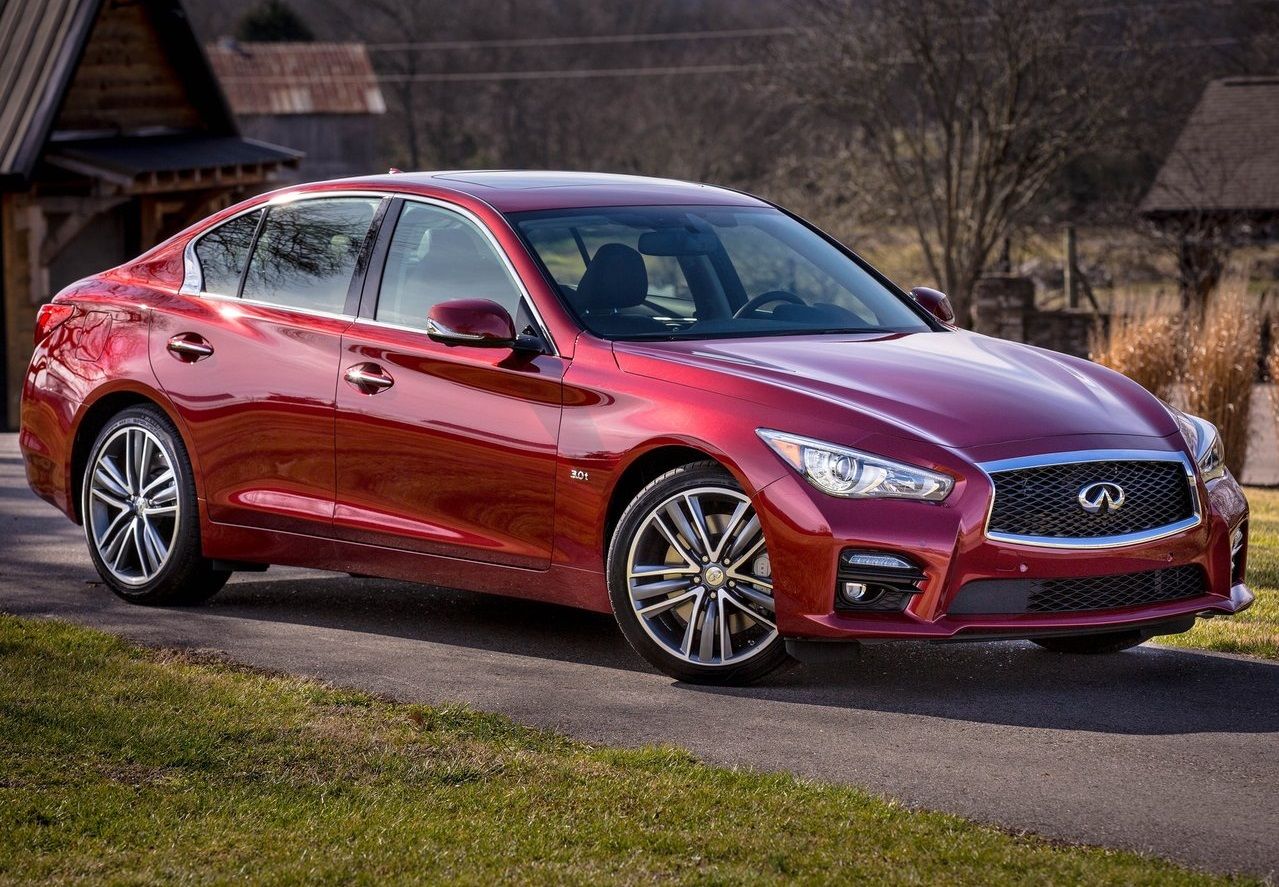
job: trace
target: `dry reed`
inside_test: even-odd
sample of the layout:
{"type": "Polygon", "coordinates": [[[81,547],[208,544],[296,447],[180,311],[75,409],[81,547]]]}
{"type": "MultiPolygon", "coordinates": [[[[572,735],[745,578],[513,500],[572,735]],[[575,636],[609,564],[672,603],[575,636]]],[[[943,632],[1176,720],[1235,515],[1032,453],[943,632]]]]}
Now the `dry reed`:
{"type": "Polygon", "coordinates": [[[1241,476],[1244,468],[1249,434],[1249,415],[1259,356],[1260,319],[1257,308],[1248,301],[1246,282],[1231,282],[1220,287],[1209,301],[1202,326],[1190,335],[1185,364],[1184,385],[1184,400],[1187,411],[1212,421],[1219,430],[1224,448],[1227,466],[1236,477],[1241,476]]]}
{"type": "Polygon", "coordinates": [[[1174,315],[1160,314],[1148,310],[1132,313],[1116,313],[1111,316],[1108,330],[1099,326],[1093,333],[1090,343],[1091,359],[1129,377],[1160,398],[1169,400],[1181,376],[1185,336],[1180,319],[1174,315]]]}
{"type": "Polygon", "coordinates": [[[1268,396],[1275,427],[1276,439],[1279,439],[1279,320],[1273,320],[1270,327],[1270,351],[1267,357],[1266,368],[1270,384],[1266,392],[1268,396]]]}

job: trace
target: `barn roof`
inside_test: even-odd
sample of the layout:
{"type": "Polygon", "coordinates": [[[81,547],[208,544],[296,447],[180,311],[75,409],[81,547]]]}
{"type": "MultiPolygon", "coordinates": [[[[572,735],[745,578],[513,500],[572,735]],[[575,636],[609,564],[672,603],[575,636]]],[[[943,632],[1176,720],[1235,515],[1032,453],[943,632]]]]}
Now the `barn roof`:
{"type": "Polygon", "coordinates": [[[1151,215],[1193,212],[1279,212],[1279,76],[1220,79],[1209,83],[1140,207],[1142,212],[1151,215]]]}
{"type": "Polygon", "coordinates": [[[242,43],[225,39],[206,48],[210,61],[235,115],[382,114],[386,109],[385,102],[365,46],[359,43],[275,42],[242,43]]]}

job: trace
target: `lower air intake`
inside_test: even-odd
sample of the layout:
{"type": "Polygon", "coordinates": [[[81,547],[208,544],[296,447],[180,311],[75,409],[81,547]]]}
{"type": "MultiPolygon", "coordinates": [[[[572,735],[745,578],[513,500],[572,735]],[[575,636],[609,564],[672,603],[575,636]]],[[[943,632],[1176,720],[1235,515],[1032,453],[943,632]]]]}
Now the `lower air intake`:
{"type": "Polygon", "coordinates": [[[947,612],[956,615],[1082,612],[1153,604],[1197,597],[1207,592],[1204,570],[1196,564],[1120,575],[1079,578],[1029,580],[1001,579],[972,581],[963,586],[947,612]]]}

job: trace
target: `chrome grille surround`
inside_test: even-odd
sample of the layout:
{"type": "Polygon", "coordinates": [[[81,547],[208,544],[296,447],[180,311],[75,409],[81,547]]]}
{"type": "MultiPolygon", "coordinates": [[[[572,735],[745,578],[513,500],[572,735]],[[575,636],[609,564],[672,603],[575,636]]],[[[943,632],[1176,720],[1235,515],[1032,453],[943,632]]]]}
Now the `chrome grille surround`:
{"type": "MultiPolygon", "coordinates": [[[[1138,450],[1088,450],[1046,454],[980,463],[980,467],[990,480],[994,492],[988,507],[985,525],[985,537],[994,541],[1054,548],[1091,549],[1113,548],[1161,539],[1198,526],[1203,520],[1196,474],[1193,464],[1187,456],[1178,452],[1138,450]],[[1185,492],[1189,499],[1189,515],[1166,524],[1130,532],[1107,535],[1039,535],[992,529],[992,521],[999,492],[999,474],[1056,466],[1072,466],[1090,463],[1144,463],[1148,462],[1173,463],[1180,465],[1185,477],[1185,492]]],[[[1063,507],[1076,507],[1072,494],[1063,500],[1063,507]]],[[[1106,480],[1101,474],[1095,480],[1106,480]]]]}

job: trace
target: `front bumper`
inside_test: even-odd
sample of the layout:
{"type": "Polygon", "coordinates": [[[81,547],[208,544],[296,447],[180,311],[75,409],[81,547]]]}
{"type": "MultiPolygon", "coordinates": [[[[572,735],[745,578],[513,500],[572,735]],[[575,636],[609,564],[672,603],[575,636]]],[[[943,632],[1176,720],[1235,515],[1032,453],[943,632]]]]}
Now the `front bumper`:
{"type": "Polygon", "coordinates": [[[1248,506],[1236,481],[1228,474],[1206,486],[1198,484],[1203,519],[1198,525],[1164,538],[1106,549],[1055,548],[993,540],[984,531],[992,487],[977,478],[961,483],[947,502],[939,505],[897,500],[847,501],[826,496],[792,474],[761,489],[757,505],[769,542],[779,632],[787,638],[817,640],[937,640],[1019,639],[1047,635],[1172,628],[1198,616],[1232,615],[1250,606],[1254,597],[1242,580],[1248,540],[1232,561],[1231,533],[1247,523],[1248,506]],[[975,614],[950,613],[950,606],[966,583],[990,579],[1073,579],[1134,573],[1197,564],[1205,574],[1204,595],[1143,605],[1068,612],[975,614]],[[891,612],[848,611],[835,605],[839,553],[850,548],[900,553],[919,565],[924,575],[904,609],[891,612]]]}

